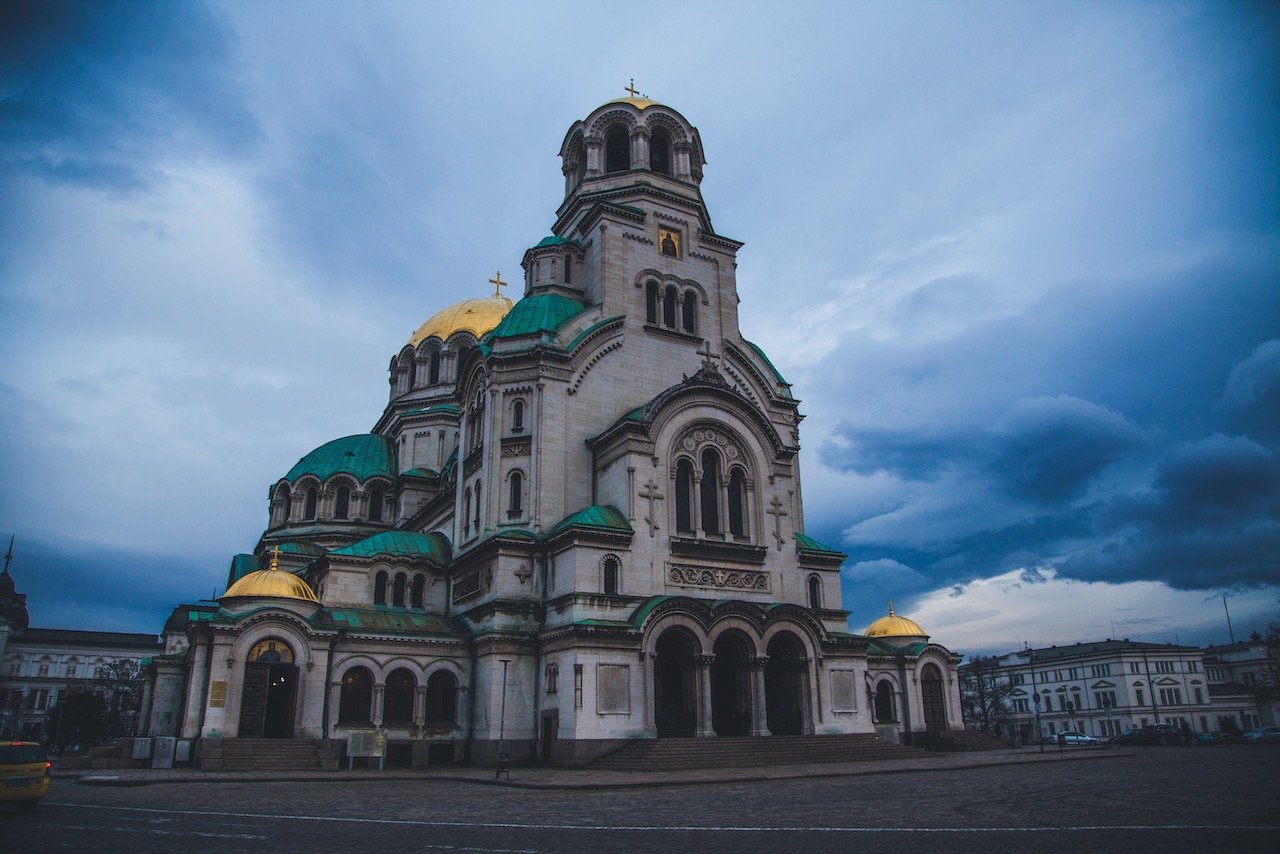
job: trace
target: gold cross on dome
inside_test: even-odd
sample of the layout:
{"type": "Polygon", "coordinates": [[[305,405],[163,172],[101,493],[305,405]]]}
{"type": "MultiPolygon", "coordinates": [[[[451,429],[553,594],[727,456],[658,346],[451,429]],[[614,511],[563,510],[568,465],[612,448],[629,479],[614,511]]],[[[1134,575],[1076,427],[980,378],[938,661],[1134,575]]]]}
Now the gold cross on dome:
{"type": "Polygon", "coordinates": [[[634,78],[630,78],[630,83],[628,87],[624,87],[624,90],[628,92],[632,98],[638,96],[639,92],[634,86],[634,78]]]}
{"type": "Polygon", "coordinates": [[[494,285],[495,289],[494,295],[495,299],[500,298],[501,294],[500,288],[508,285],[510,283],[501,280],[500,272],[496,272],[494,278],[488,280],[490,284],[494,285]]]}
{"type": "Polygon", "coordinates": [[[895,616],[893,604],[893,600],[889,598],[888,603],[888,610],[889,616],[895,616]]]}

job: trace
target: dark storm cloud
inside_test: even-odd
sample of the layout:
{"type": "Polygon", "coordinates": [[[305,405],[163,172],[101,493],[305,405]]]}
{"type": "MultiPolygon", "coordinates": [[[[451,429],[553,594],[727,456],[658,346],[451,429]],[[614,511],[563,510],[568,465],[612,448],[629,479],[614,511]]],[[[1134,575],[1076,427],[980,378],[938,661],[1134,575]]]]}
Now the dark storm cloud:
{"type": "Polygon", "coordinates": [[[1128,451],[1143,444],[1140,432],[1119,414],[1078,398],[1062,396],[1029,398],[1013,402],[997,424],[970,432],[955,428],[933,428],[935,432],[859,428],[848,424],[840,426],[820,452],[824,463],[834,468],[868,474],[885,471],[908,480],[933,480],[945,469],[966,469],[1013,496],[1045,504],[1061,504],[1079,496],[1095,476],[1128,451]]]}
{"type": "Polygon", "coordinates": [[[10,570],[18,592],[26,594],[31,625],[52,628],[81,628],[89,625],[98,630],[133,631],[159,631],[158,618],[168,613],[176,603],[223,592],[227,568],[215,564],[213,559],[177,552],[168,554],[122,549],[68,538],[49,540],[17,535],[10,570]]]}
{"type": "Polygon", "coordinates": [[[1142,494],[1118,496],[1096,512],[1097,542],[1070,557],[1061,567],[1062,574],[1087,579],[1138,578],[1162,580],[1180,589],[1196,589],[1225,584],[1280,584],[1280,456],[1245,437],[1216,434],[1199,441],[1176,446],[1161,462],[1151,490],[1142,494]]]}
{"type": "Polygon", "coordinates": [[[225,23],[199,3],[21,1],[4,4],[0,16],[0,147],[7,170],[33,173],[53,182],[126,193],[145,188],[161,178],[166,158],[214,153],[227,154],[241,151],[258,139],[259,127],[242,103],[243,95],[232,73],[233,36],[225,23]]]}

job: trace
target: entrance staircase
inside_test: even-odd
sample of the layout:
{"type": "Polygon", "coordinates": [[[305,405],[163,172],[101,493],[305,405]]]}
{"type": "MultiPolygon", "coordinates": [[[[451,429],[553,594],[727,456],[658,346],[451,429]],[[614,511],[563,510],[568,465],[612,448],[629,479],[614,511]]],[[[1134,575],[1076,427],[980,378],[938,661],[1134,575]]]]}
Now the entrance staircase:
{"type": "Polygon", "coordinates": [[[217,770],[228,771],[282,771],[325,770],[321,760],[329,758],[317,742],[304,739],[226,738],[220,740],[220,747],[206,747],[202,750],[201,765],[208,770],[215,770],[208,765],[212,762],[221,763],[217,770]],[[210,753],[220,753],[216,757],[210,753]]]}
{"type": "Polygon", "coordinates": [[[879,741],[874,734],[842,735],[778,736],[743,738],[670,738],[637,740],[590,763],[588,767],[594,770],[655,771],[724,767],[741,767],[883,760],[925,757],[926,750],[879,741]]]}

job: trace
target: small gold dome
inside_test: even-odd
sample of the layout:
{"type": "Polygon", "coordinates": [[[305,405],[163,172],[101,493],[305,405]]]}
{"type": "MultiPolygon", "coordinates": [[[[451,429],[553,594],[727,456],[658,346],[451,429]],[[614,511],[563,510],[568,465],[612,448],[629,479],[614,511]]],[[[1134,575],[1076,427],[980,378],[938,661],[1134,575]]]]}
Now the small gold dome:
{"type": "Polygon", "coordinates": [[[501,295],[463,300],[434,314],[415,331],[409,340],[409,346],[415,347],[428,338],[434,336],[443,340],[460,331],[466,331],[479,338],[496,327],[513,306],[513,301],[501,295]]]}
{"type": "Polygon", "coordinates": [[[270,568],[249,573],[232,584],[219,599],[268,597],[275,598],[297,599],[318,604],[318,599],[310,587],[304,580],[290,572],[278,570],[278,549],[276,550],[270,568]]]}
{"type": "Polygon", "coordinates": [[[929,637],[919,624],[912,620],[895,614],[892,603],[890,601],[887,616],[879,618],[869,625],[863,634],[869,637],[929,637]]]}
{"type": "Polygon", "coordinates": [[[607,103],[624,103],[633,106],[642,111],[651,106],[659,105],[659,102],[650,99],[639,97],[625,97],[612,100],[607,103]]]}

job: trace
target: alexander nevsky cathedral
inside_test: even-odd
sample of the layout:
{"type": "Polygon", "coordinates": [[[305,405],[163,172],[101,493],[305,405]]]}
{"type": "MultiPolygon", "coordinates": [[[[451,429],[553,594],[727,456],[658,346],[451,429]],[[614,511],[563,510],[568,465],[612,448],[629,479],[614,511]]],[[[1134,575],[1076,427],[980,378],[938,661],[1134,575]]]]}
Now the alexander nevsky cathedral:
{"type": "Polygon", "coordinates": [[[464,300],[432,315],[390,359],[388,404],[367,433],[335,439],[307,453],[268,486],[269,520],[253,552],[234,556],[223,596],[178,606],[165,626],[166,653],[149,664],[148,733],[194,740],[211,768],[224,745],[256,739],[345,744],[353,733],[377,731],[402,762],[491,762],[503,751],[514,761],[582,765],[638,741],[862,734],[895,744],[961,727],[955,656],[893,610],[859,634],[849,632],[840,583],[842,553],[806,535],[799,465],[799,401],[765,353],[739,333],[736,275],[739,242],[716,232],[700,191],[706,159],[699,133],[677,110],[633,94],[600,106],[569,128],[560,149],[565,191],[550,231],[523,253],[519,301],[501,295],[502,276],[493,277],[493,295],[464,300]]]}

